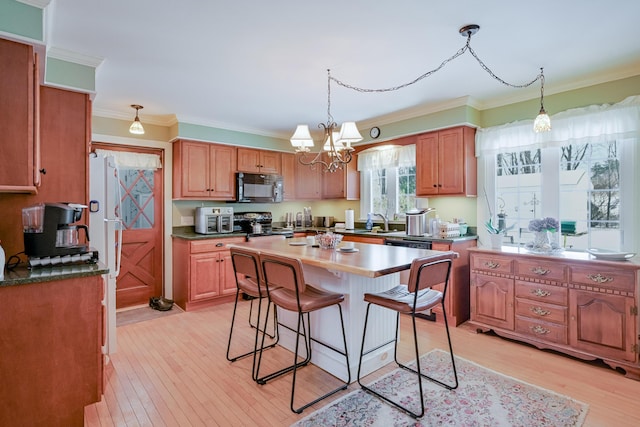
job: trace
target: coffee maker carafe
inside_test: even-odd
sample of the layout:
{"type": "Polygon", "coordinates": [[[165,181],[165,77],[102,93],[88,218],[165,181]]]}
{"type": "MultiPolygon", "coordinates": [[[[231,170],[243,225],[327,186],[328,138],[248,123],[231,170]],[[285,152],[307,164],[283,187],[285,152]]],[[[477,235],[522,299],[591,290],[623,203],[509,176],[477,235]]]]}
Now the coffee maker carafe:
{"type": "Polygon", "coordinates": [[[60,257],[68,255],[83,254],[88,252],[88,245],[80,243],[80,230],[84,230],[84,235],[87,242],[89,241],[88,227],[82,224],[71,225],[81,219],[85,205],[58,203],[44,203],[22,209],[25,253],[29,258],[60,257]]]}

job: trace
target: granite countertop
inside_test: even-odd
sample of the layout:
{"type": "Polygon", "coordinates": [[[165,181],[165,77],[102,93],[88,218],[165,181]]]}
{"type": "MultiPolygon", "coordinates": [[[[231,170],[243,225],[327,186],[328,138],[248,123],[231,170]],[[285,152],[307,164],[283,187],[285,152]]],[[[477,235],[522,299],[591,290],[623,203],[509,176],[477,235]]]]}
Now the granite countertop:
{"type": "Polygon", "coordinates": [[[109,271],[107,267],[99,262],[95,264],[86,264],[55,266],[30,269],[26,267],[17,267],[10,270],[5,268],[4,280],[0,280],[0,287],[19,285],[34,283],[38,283],[75,278],[86,277],[105,274],[109,271]]]}
{"type": "MultiPolygon", "coordinates": [[[[407,236],[406,231],[390,231],[386,232],[382,231],[371,231],[364,229],[357,229],[352,230],[318,227],[299,227],[292,230],[295,233],[324,233],[329,231],[345,235],[351,235],[365,237],[403,239],[401,240],[424,241],[451,243],[472,240],[477,240],[477,235],[472,235],[468,234],[464,236],[448,238],[438,238],[430,236],[407,236]]],[[[201,234],[195,233],[193,226],[178,226],[173,228],[172,233],[172,237],[191,240],[208,239],[239,237],[246,237],[248,233],[240,232],[209,234],[201,234]]],[[[274,231],[281,231],[281,228],[274,227],[274,231]]]]}

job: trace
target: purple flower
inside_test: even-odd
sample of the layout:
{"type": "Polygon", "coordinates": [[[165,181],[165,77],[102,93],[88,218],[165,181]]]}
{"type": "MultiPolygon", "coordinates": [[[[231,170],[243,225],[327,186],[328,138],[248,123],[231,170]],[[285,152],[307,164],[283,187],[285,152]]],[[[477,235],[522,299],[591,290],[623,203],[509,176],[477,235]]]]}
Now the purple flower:
{"type": "Polygon", "coordinates": [[[555,218],[549,217],[541,219],[535,219],[530,221],[529,226],[529,230],[536,232],[546,230],[546,231],[555,232],[559,227],[559,222],[555,218]]]}

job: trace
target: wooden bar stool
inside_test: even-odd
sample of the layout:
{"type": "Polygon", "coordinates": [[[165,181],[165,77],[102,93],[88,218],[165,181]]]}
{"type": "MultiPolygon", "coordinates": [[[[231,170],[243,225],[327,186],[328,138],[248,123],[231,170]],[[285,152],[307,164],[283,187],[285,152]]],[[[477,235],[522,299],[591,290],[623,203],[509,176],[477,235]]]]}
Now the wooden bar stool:
{"type": "Polygon", "coordinates": [[[253,355],[252,379],[256,380],[257,371],[256,368],[256,353],[258,348],[259,332],[276,340],[264,347],[264,337],[262,341],[262,347],[266,348],[274,347],[278,343],[277,326],[277,315],[274,305],[273,335],[269,335],[266,331],[271,305],[262,276],[258,252],[250,249],[231,248],[230,252],[236,280],[237,289],[230,330],[226,357],[230,362],[234,362],[249,355],[253,355]],[[250,327],[255,328],[255,337],[253,349],[239,355],[231,356],[230,354],[238,301],[241,292],[252,298],[249,316],[249,323],[250,327]],[[251,322],[254,298],[258,300],[257,320],[255,326],[251,322]],[[267,300],[267,305],[264,326],[260,325],[261,321],[263,300],[267,300]]]}
{"type": "MultiPolygon", "coordinates": [[[[350,372],[346,382],[337,388],[298,408],[294,408],[297,369],[308,364],[311,359],[311,341],[324,346],[345,357],[347,372],[349,372],[349,360],[347,350],[347,344],[341,303],[344,299],[344,295],[319,289],[306,284],[303,273],[301,260],[285,257],[260,253],[260,259],[265,283],[271,303],[282,309],[298,313],[294,359],[292,365],[257,379],[258,384],[263,384],[286,373],[293,371],[292,386],[290,406],[293,412],[300,413],[306,408],[339,391],[346,389],[351,381],[350,372]],[[343,351],[312,337],[309,313],[326,308],[337,305],[339,313],[344,347],[343,351]],[[306,357],[299,362],[299,336],[303,336],[306,349],[306,357]]],[[[262,345],[255,374],[258,375],[262,353],[262,345]]]]}
{"type": "Polygon", "coordinates": [[[357,378],[358,382],[363,389],[406,412],[414,418],[421,418],[424,414],[424,396],[421,378],[426,378],[450,390],[458,388],[458,379],[446,314],[444,302],[453,260],[459,255],[454,252],[448,252],[439,257],[420,258],[414,259],[411,265],[408,284],[397,286],[385,292],[364,295],[364,300],[368,302],[365,319],[357,378]],[[414,373],[418,376],[418,384],[421,406],[421,412],[414,412],[409,409],[362,384],[360,375],[363,356],[394,341],[394,359],[397,365],[402,368],[414,373]],[[416,313],[433,308],[439,304],[441,305],[447,336],[454,380],[453,384],[448,384],[424,374],[421,370],[420,357],[416,327],[416,313]],[[364,346],[367,328],[367,324],[371,304],[386,308],[397,312],[395,338],[387,343],[365,351],[364,346]],[[413,327],[413,335],[415,350],[416,369],[407,366],[399,362],[397,356],[399,333],[399,319],[400,313],[411,315],[413,327]],[[444,283],[444,287],[442,292],[432,289],[433,285],[444,283]]]}

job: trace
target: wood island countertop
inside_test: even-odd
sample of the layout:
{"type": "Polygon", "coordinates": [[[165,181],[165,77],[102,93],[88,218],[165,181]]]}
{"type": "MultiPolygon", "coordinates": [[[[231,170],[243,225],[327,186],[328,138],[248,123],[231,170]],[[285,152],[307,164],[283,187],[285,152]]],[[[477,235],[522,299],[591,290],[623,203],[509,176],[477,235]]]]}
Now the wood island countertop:
{"type": "MultiPolygon", "coordinates": [[[[362,243],[352,243],[357,252],[342,252],[337,249],[324,249],[307,245],[304,238],[295,238],[273,241],[262,241],[258,239],[250,242],[228,244],[227,247],[249,248],[264,253],[277,255],[300,259],[304,264],[318,267],[333,271],[345,272],[367,277],[374,278],[398,272],[409,269],[413,259],[423,257],[445,257],[452,253],[457,257],[456,253],[452,251],[441,251],[362,243]]],[[[345,245],[340,244],[338,248],[345,245]]]]}

